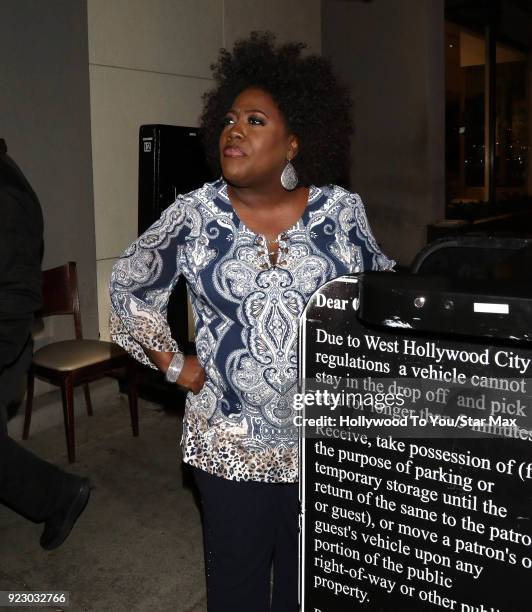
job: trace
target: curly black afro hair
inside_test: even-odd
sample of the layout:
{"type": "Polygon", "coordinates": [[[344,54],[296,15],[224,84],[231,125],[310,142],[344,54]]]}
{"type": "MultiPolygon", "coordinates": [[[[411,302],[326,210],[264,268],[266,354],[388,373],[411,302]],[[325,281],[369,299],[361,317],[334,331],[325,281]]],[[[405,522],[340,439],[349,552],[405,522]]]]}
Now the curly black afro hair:
{"type": "Polygon", "coordinates": [[[352,127],[350,111],[351,100],[346,87],[338,82],[327,59],[314,55],[301,55],[306,45],[302,43],[288,43],[276,47],[274,35],[268,32],[252,32],[250,38],[236,41],[232,53],[221,48],[218,61],[211,66],[217,87],[204,95],[204,109],[201,118],[201,127],[204,145],[210,165],[220,174],[218,143],[224,116],[239,93],[248,87],[257,87],[267,92],[277,104],[286,121],[289,131],[299,139],[299,152],[292,162],[298,174],[300,185],[311,185],[346,184],[348,175],[350,138],[352,127]]]}

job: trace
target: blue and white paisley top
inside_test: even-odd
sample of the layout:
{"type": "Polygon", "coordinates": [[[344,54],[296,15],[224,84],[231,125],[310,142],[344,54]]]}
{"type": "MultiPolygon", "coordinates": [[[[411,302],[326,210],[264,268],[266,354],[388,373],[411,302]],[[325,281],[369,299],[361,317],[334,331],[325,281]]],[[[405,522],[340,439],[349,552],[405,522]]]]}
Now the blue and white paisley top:
{"type": "Polygon", "coordinates": [[[298,222],[284,233],[286,251],[274,267],[262,253],[258,237],[239,220],[228,199],[226,183],[221,179],[180,197],[163,212],[160,219],[128,248],[114,267],[111,279],[111,337],[140,361],[153,367],[141,346],[160,351],[174,351],[178,348],[170,333],[166,318],[167,301],[180,273],[186,277],[195,323],[195,336],[198,358],[206,373],[206,384],[197,395],[187,394],[182,443],[185,462],[211,473],[228,479],[270,482],[294,482],[297,478],[297,431],[293,424],[291,401],[297,378],[297,342],[299,318],[309,297],[326,281],[350,272],[391,269],[394,263],[382,254],[369,228],[363,205],[359,197],[339,187],[310,188],[307,207],[298,222]]]}

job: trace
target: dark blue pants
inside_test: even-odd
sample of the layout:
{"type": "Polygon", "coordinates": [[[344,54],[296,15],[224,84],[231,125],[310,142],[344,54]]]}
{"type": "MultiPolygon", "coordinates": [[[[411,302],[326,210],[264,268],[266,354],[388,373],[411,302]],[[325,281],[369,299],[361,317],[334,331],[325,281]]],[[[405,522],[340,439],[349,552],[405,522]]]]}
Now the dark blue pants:
{"type": "Polygon", "coordinates": [[[32,354],[32,343],[29,341],[16,362],[0,372],[0,503],[6,505],[18,513],[36,522],[44,522],[62,501],[62,494],[72,476],[61,471],[53,465],[41,459],[7,436],[7,425],[8,411],[13,411],[22,398],[24,392],[26,372],[31,362],[32,354]]]}
{"type": "Polygon", "coordinates": [[[203,525],[208,607],[208,612],[298,612],[297,577],[298,565],[298,484],[276,484],[246,481],[232,481],[217,477],[198,469],[193,469],[201,500],[203,525]],[[271,583],[273,565],[273,587],[271,583]]]}

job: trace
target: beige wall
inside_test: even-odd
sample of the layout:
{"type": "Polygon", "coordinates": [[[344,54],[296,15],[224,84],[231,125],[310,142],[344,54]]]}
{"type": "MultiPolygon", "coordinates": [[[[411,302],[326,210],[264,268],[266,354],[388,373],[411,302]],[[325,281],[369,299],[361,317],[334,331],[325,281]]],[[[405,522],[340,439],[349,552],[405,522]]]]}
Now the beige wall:
{"type": "Polygon", "coordinates": [[[101,338],[108,338],[108,304],[107,285],[112,266],[118,256],[137,235],[138,131],[141,124],[160,123],[196,126],[201,109],[201,95],[212,87],[209,65],[215,60],[221,47],[228,46],[254,29],[271,29],[282,40],[304,40],[314,52],[321,52],[321,0],[141,0],[88,0],[88,28],[95,223],[98,286],[99,326],[101,338]]]}
{"type": "Polygon", "coordinates": [[[352,186],[365,201],[368,215],[377,239],[387,254],[404,264],[410,264],[413,257],[426,242],[426,225],[444,217],[444,25],[443,0],[376,0],[370,3],[323,0],[323,54],[331,58],[334,66],[349,86],[354,100],[355,133],[352,150],[352,186]]]}
{"type": "MultiPolygon", "coordinates": [[[[77,261],[84,334],[89,338],[98,338],[94,220],[92,181],[86,0],[1,0],[0,6],[0,136],[6,139],[10,154],[22,168],[40,199],[44,220],[44,255],[42,265],[44,269],[60,265],[70,260],[77,261]]],[[[36,347],[55,341],[73,337],[73,322],[64,317],[50,317],[36,338],[36,347]]],[[[36,394],[50,388],[38,380],[36,394]]]]}
{"type": "MultiPolygon", "coordinates": [[[[9,153],[22,168],[40,199],[44,220],[44,247],[43,268],[58,266],[70,260],[78,262],[84,331],[87,337],[97,337],[97,321],[94,228],[90,134],[89,88],[86,7],[85,0],[50,0],[44,3],[40,0],[1,0],[0,8],[0,136],[6,139],[9,153]]],[[[72,332],[72,326],[48,325],[47,338],[57,340],[72,332]]]]}

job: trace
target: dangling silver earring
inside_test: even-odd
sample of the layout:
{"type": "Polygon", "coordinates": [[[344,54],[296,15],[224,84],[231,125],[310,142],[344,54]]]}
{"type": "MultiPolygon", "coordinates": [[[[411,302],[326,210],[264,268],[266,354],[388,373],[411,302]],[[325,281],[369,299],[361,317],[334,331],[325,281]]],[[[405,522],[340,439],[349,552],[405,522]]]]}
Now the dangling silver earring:
{"type": "Polygon", "coordinates": [[[294,167],[288,159],[287,163],[284,168],[280,178],[283,188],[290,191],[296,188],[298,184],[298,177],[296,171],[294,167]]]}

